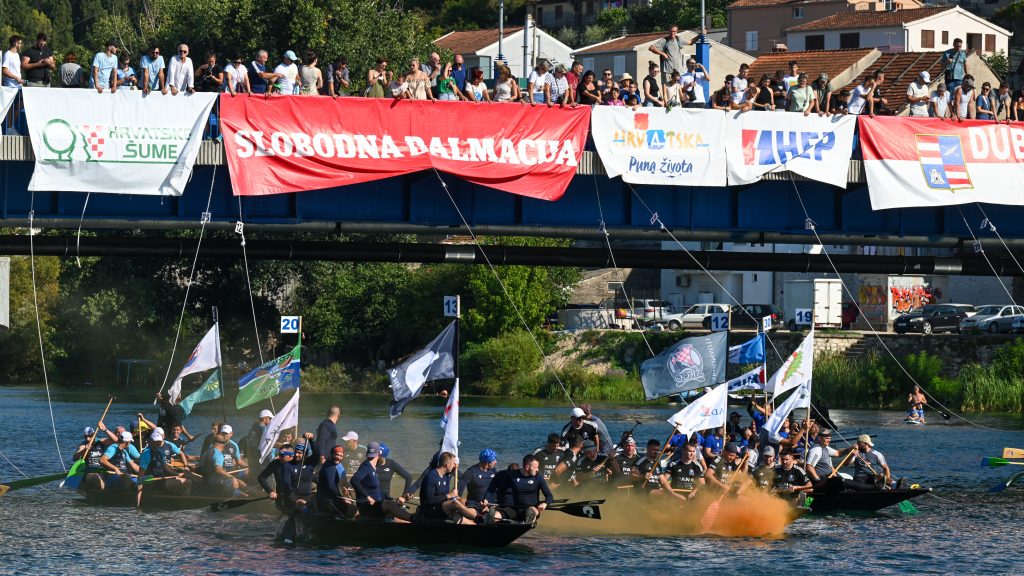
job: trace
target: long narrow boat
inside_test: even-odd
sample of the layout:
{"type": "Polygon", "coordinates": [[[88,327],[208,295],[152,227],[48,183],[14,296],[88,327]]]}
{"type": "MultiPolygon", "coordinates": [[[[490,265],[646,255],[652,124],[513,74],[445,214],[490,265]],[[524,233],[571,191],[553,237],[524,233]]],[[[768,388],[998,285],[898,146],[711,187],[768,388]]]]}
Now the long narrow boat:
{"type": "Polygon", "coordinates": [[[849,490],[832,493],[822,492],[809,494],[810,500],[809,507],[812,513],[820,514],[840,511],[873,512],[892,506],[930,492],[932,489],[920,488],[906,488],[904,489],[864,491],[855,491],[849,490]]]}
{"type": "Polygon", "coordinates": [[[533,528],[533,525],[517,522],[498,522],[486,525],[463,525],[444,522],[404,523],[375,520],[355,520],[333,516],[319,515],[301,515],[296,518],[300,526],[299,535],[305,534],[310,544],[320,545],[405,546],[432,545],[453,545],[477,547],[505,547],[533,528]]]}
{"type": "MultiPolygon", "coordinates": [[[[141,505],[142,511],[176,511],[208,508],[212,504],[216,504],[226,500],[226,496],[193,493],[188,495],[178,495],[144,490],[141,505]]],[[[83,503],[90,505],[118,507],[136,507],[137,497],[135,490],[104,491],[92,490],[79,490],[79,494],[84,495],[83,503]]],[[[272,500],[258,500],[231,510],[238,513],[279,514],[272,500]]]]}

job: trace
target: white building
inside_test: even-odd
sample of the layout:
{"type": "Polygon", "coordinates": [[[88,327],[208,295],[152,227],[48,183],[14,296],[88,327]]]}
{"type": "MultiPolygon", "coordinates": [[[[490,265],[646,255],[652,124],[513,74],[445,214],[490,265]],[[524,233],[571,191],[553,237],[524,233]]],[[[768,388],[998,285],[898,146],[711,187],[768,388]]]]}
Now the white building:
{"type": "Polygon", "coordinates": [[[790,51],[847,49],[876,47],[884,51],[901,52],[921,52],[940,51],[950,48],[955,37],[963,39],[965,49],[987,54],[1008,51],[1010,32],[957,6],[943,6],[887,11],[857,11],[843,12],[787,28],[786,33],[787,45],[790,51]]]}
{"type": "MultiPolygon", "coordinates": [[[[545,60],[553,65],[564,64],[567,68],[571,65],[573,49],[558,40],[532,23],[525,39],[526,66],[524,69],[524,26],[505,26],[502,47],[502,55],[514,74],[524,78],[538,61],[545,60]]],[[[499,32],[497,28],[479,30],[450,32],[435,40],[434,44],[439,48],[449,50],[464,57],[468,69],[477,66],[484,70],[485,78],[492,78],[493,64],[498,58],[498,46],[499,32]]]]}

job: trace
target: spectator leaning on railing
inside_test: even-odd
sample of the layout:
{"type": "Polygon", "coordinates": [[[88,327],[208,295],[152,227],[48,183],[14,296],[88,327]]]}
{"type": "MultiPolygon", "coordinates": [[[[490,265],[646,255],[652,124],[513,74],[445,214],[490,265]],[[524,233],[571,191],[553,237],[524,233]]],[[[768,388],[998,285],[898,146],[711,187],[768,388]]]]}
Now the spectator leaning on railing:
{"type": "Polygon", "coordinates": [[[273,72],[279,76],[274,88],[275,92],[287,95],[297,94],[302,84],[298,74],[298,69],[296,64],[298,58],[293,51],[289,50],[283,54],[281,62],[275,68],[273,72]]]}
{"type": "Polygon", "coordinates": [[[337,57],[334,62],[328,65],[326,83],[327,81],[327,94],[333,97],[344,96],[348,96],[350,85],[349,70],[347,60],[343,57],[337,57]]]}
{"type": "Polygon", "coordinates": [[[196,70],[195,75],[199,80],[197,90],[201,92],[220,92],[224,82],[224,72],[217,63],[217,55],[212,51],[207,53],[205,62],[196,70]]]}
{"type": "Polygon", "coordinates": [[[318,57],[312,50],[307,50],[304,54],[305,61],[300,69],[299,74],[302,85],[301,90],[301,94],[306,95],[314,95],[319,94],[323,86],[324,81],[321,70],[317,67],[318,61],[318,57]]]}
{"type": "Polygon", "coordinates": [[[975,98],[974,79],[972,75],[968,74],[964,76],[960,85],[955,88],[953,95],[953,103],[955,112],[954,116],[958,122],[965,120],[974,116],[972,113],[975,106],[975,98]]]}
{"type": "Polygon", "coordinates": [[[929,116],[944,120],[951,117],[951,96],[946,86],[945,82],[939,82],[935,91],[931,92],[928,105],[929,109],[929,116]]]}
{"type": "Polygon", "coordinates": [[[249,69],[249,79],[251,92],[255,94],[268,94],[271,92],[270,87],[279,80],[279,75],[273,72],[267,70],[268,53],[264,50],[259,50],[249,69]]]}
{"type": "Polygon", "coordinates": [[[20,87],[25,84],[21,74],[21,60],[20,51],[23,42],[21,36],[14,35],[9,38],[8,49],[4,54],[2,62],[3,86],[8,87],[20,87]]]}
{"type": "Polygon", "coordinates": [[[118,62],[116,54],[117,50],[116,42],[112,39],[106,42],[104,51],[95,53],[92,63],[91,86],[101,93],[106,89],[110,89],[111,92],[116,92],[117,85],[116,80],[116,71],[118,62]]]}
{"type": "Polygon", "coordinates": [[[58,79],[60,87],[69,88],[81,88],[86,86],[86,79],[82,68],[77,62],[77,54],[70,50],[64,57],[63,62],[58,71],[58,79]]]}
{"type": "Polygon", "coordinates": [[[140,67],[142,76],[141,83],[143,92],[147,94],[152,91],[156,91],[166,94],[168,90],[167,85],[165,63],[160,51],[159,46],[151,45],[147,53],[142,56],[140,63],[140,67]]]}
{"type": "Polygon", "coordinates": [[[137,77],[134,68],[131,67],[129,57],[126,55],[122,55],[119,60],[119,65],[116,74],[116,81],[119,88],[134,89],[137,85],[137,77]]]}
{"type": "Polygon", "coordinates": [[[226,91],[232,95],[240,93],[251,93],[251,90],[248,71],[245,66],[241,55],[237,55],[224,69],[224,74],[226,91]]]}
{"type": "Polygon", "coordinates": [[[527,81],[527,87],[526,96],[527,100],[531,105],[547,103],[550,99],[549,83],[553,77],[548,73],[548,67],[547,62],[541,61],[530,74],[527,81]]]}
{"type": "Polygon", "coordinates": [[[192,62],[189,56],[189,47],[185,44],[181,44],[178,48],[177,54],[170,59],[167,82],[170,91],[172,95],[176,95],[180,92],[193,93],[195,90],[195,85],[194,70],[192,62]]]}
{"type": "Polygon", "coordinates": [[[56,66],[52,50],[48,45],[48,36],[44,33],[38,33],[36,39],[36,44],[22,52],[21,59],[21,67],[26,85],[34,87],[49,87],[51,83],[51,71],[55,70],[56,66]]]}
{"type": "Polygon", "coordinates": [[[931,96],[929,92],[930,76],[927,71],[922,71],[914,82],[910,83],[907,90],[907,100],[909,104],[909,115],[913,117],[929,117],[929,104],[931,100],[931,96]]]}
{"type": "Polygon", "coordinates": [[[997,123],[1001,121],[1008,124],[1013,116],[1013,103],[1008,84],[1005,82],[1001,82],[997,91],[993,93],[993,105],[995,112],[994,116],[997,123]]]}

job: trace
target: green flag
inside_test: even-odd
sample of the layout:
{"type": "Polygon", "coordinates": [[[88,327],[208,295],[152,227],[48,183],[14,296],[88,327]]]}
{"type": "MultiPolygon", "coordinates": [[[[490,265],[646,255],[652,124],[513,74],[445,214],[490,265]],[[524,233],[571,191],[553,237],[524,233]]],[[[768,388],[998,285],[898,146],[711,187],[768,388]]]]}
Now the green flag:
{"type": "Polygon", "coordinates": [[[265,363],[244,376],[239,381],[239,393],[236,400],[236,407],[239,409],[271,397],[287,389],[297,389],[300,385],[300,342],[289,353],[265,363]]]}
{"type": "Polygon", "coordinates": [[[208,378],[201,387],[180,402],[180,405],[185,412],[186,416],[190,414],[194,405],[198,403],[216,399],[221,397],[221,391],[222,385],[220,371],[218,367],[208,378]]]}

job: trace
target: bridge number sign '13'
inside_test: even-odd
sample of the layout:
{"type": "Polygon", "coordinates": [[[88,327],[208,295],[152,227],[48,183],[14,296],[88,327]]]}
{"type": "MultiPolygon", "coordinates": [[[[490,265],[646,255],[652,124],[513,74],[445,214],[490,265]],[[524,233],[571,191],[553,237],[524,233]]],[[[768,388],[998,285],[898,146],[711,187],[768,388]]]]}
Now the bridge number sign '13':
{"type": "Polygon", "coordinates": [[[443,302],[443,311],[445,317],[460,317],[460,300],[459,296],[445,296],[443,302]]]}
{"type": "Polygon", "coordinates": [[[295,334],[299,332],[300,328],[300,316],[281,316],[280,332],[283,334],[295,334]]]}

